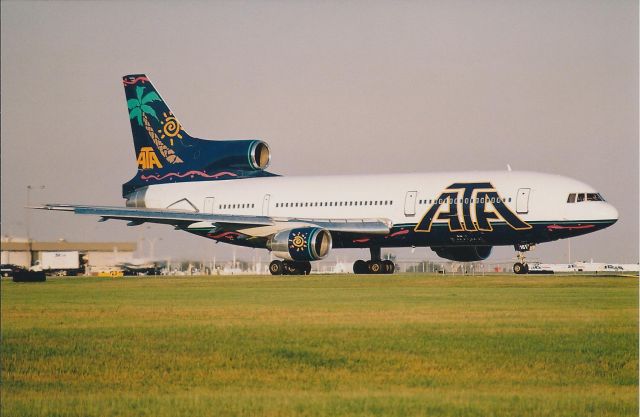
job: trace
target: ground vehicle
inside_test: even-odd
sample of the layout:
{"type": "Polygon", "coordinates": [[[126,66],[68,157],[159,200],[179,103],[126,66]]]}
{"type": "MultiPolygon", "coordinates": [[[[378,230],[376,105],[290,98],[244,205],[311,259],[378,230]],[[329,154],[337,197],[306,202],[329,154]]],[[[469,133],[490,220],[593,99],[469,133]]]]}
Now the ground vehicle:
{"type": "Polygon", "coordinates": [[[43,271],[50,275],[68,275],[75,276],[81,271],[80,264],[80,255],[78,251],[52,251],[50,252],[42,252],[39,259],[31,269],[33,271],[43,271]]]}
{"type": "Polygon", "coordinates": [[[0,273],[2,277],[13,277],[15,273],[23,271],[26,269],[22,267],[17,265],[11,264],[3,264],[1,265],[0,266],[0,273]]]}

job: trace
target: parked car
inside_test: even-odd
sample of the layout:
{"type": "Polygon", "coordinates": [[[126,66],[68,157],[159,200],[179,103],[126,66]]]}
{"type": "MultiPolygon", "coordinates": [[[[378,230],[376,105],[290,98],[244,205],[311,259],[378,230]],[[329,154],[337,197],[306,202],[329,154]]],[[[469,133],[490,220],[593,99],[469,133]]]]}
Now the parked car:
{"type": "Polygon", "coordinates": [[[0,267],[0,273],[2,277],[13,277],[15,273],[23,271],[27,270],[26,269],[20,266],[12,264],[1,264],[0,267]]]}

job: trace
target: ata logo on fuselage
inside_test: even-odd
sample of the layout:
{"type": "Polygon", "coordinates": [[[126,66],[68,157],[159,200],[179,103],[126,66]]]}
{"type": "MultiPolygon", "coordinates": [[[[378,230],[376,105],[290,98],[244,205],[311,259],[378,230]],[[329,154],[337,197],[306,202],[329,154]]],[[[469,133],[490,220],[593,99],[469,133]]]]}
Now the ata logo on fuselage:
{"type": "Polygon", "coordinates": [[[493,230],[491,222],[505,222],[512,228],[516,230],[525,230],[533,227],[523,221],[506,206],[504,199],[500,197],[496,189],[488,181],[478,183],[454,183],[444,190],[414,229],[417,232],[430,232],[433,223],[446,223],[452,232],[469,232],[484,231],[489,232],[493,230]]]}
{"type": "Polygon", "coordinates": [[[137,158],[137,162],[140,169],[151,169],[155,166],[162,169],[162,165],[158,159],[156,154],[152,147],[142,147],[139,154],[137,158]]]}

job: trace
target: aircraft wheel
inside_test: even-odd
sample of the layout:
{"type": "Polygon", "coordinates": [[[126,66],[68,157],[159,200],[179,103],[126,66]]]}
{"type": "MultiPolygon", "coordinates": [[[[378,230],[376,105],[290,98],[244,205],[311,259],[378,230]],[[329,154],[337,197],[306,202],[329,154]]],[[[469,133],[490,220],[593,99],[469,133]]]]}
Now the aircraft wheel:
{"type": "Polygon", "coordinates": [[[378,261],[370,261],[368,264],[368,268],[370,273],[374,274],[378,274],[383,272],[383,266],[382,262],[378,261]]]}
{"type": "Polygon", "coordinates": [[[381,263],[383,263],[383,269],[385,274],[393,274],[395,270],[395,265],[392,261],[388,260],[385,260],[381,263]]]}
{"type": "Polygon", "coordinates": [[[283,264],[283,275],[297,275],[301,273],[300,269],[296,263],[288,261],[284,261],[283,264]]]}
{"type": "Polygon", "coordinates": [[[353,272],[356,274],[365,274],[368,272],[367,269],[367,263],[362,260],[358,260],[354,262],[353,268],[353,272]]]}
{"type": "Polygon", "coordinates": [[[282,261],[278,260],[275,260],[271,262],[269,266],[269,270],[272,275],[282,275],[284,272],[284,265],[282,261]]]}
{"type": "Polygon", "coordinates": [[[299,270],[300,269],[302,275],[310,275],[310,274],[312,267],[310,262],[302,262],[304,263],[301,263],[299,270]]]}
{"type": "Polygon", "coordinates": [[[528,269],[525,264],[518,262],[513,265],[513,272],[516,274],[523,274],[527,273],[528,269]]]}

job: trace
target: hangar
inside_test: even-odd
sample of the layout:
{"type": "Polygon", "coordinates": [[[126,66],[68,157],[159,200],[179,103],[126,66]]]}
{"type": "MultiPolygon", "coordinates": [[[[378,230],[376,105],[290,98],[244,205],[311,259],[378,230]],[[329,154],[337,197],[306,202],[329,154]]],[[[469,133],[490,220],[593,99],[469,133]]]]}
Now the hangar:
{"type": "Polygon", "coordinates": [[[0,263],[17,265],[27,268],[43,260],[43,254],[78,252],[79,262],[85,266],[88,271],[112,266],[124,262],[130,262],[133,258],[138,245],[134,242],[69,242],[64,240],[54,241],[37,241],[18,238],[3,237],[0,242],[1,252],[0,263]]]}

